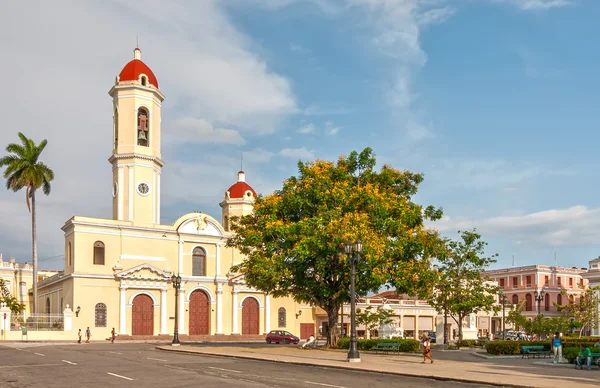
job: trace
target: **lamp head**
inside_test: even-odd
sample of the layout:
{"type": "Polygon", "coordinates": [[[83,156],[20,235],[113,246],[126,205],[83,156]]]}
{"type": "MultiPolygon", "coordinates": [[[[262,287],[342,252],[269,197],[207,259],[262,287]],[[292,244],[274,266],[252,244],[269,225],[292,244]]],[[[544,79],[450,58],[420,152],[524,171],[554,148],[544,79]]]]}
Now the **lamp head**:
{"type": "Polygon", "coordinates": [[[357,239],[354,244],[354,251],[360,254],[362,251],[362,241],[359,239],[357,239]]]}
{"type": "Polygon", "coordinates": [[[344,245],[344,250],[347,255],[350,255],[352,252],[352,243],[349,241],[347,241],[344,245]]]}
{"type": "Polygon", "coordinates": [[[537,300],[538,296],[538,292],[536,289],[534,292],[534,296],[537,300]]]}

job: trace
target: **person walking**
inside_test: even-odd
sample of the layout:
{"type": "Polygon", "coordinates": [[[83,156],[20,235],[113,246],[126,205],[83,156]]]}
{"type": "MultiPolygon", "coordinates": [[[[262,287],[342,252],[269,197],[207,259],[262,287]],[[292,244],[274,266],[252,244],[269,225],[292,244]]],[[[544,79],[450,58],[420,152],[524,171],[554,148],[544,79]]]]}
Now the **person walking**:
{"type": "Polygon", "coordinates": [[[79,329],[78,334],[78,343],[81,344],[82,338],[82,334],[81,329],[79,329]]]}
{"type": "Polygon", "coordinates": [[[433,364],[434,361],[431,356],[431,343],[429,338],[427,334],[423,334],[423,341],[422,346],[423,346],[422,350],[423,354],[423,364],[426,364],[427,357],[433,364]]]}
{"type": "Polygon", "coordinates": [[[115,337],[116,339],[116,334],[114,326],[111,331],[111,343],[114,343],[115,337]]]}
{"type": "Polygon", "coordinates": [[[86,332],[86,343],[90,343],[91,333],[90,329],[91,328],[87,327],[86,332]]]}
{"type": "Polygon", "coordinates": [[[551,345],[552,350],[554,355],[553,362],[554,363],[562,363],[562,354],[563,342],[559,332],[556,332],[555,335],[552,340],[551,345]]]}

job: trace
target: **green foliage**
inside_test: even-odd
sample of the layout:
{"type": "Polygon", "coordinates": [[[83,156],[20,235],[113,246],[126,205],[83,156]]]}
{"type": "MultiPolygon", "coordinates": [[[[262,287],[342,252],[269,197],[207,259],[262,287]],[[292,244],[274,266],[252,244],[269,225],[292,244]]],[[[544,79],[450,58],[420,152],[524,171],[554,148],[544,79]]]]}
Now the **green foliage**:
{"type": "Polygon", "coordinates": [[[0,302],[6,303],[8,308],[10,308],[11,312],[17,314],[22,312],[25,308],[24,304],[19,303],[18,299],[11,294],[6,284],[3,279],[0,279],[0,302]]]}
{"type": "Polygon", "coordinates": [[[511,309],[507,315],[505,320],[507,324],[509,324],[513,326],[515,330],[521,330],[525,328],[529,321],[522,313],[524,310],[526,301],[522,299],[517,305],[511,305],[511,309]]]}
{"type": "Polygon", "coordinates": [[[488,353],[494,355],[510,355],[519,354],[520,350],[519,341],[502,341],[496,340],[498,341],[489,341],[484,345],[488,353]]]}
{"type": "Polygon", "coordinates": [[[471,340],[460,340],[456,342],[457,347],[467,347],[471,348],[476,347],[484,347],[485,345],[488,341],[478,339],[476,340],[469,339],[471,340]]]}
{"type": "Polygon", "coordinates": [[[359,155],[355,150],[347,157],[341,156],[336,163],[322,160],[306,163],[298,162],[299,175],[285,180],[282,188],[269,195],[257,197],[252,214],[231,220],[231,229],[235,234],[228,242],[228,246],[237,248],[247,258],[240,264],[233,267],[232,271],[243,274],[248,285],[277,297],[292,296],[299,302],[321,307],[327,312],[330,329],[328,343],[333,347],[337,338],[338,311],[342,304],[350,299],[350,264],[343,250],[344,242],[362,239],[363,249],[357,268],[356,293],[361,296],[377,290],[383,285],[393,284],[399,292],[414,295],[426,294],[431,290],[433,278],[428,275],[429,262],[423,258],[431,257],[442,244],[437,232],[424,228],[424,220],[440,219],[441,210],[416,204],[411,200],[423,179],[422,175],[395,169],[387,165],[375,171],[376,160],[371,149],[366,147],[359,155]]]}
{"type": "Polygon", "coordinates": [[[454,319],[458,326],[459,332],[459,340],[462,339],[462,325],[464,318],[470,314],[482,311],[497,311],[496,298],[499,289],[480,275],[491,264],[495,262],[496,255],[489,257],[484,257],[484,248],[488,244],[480,240],[482,236],[474,231],[459,231],[461,239],[457,241],[447,240],[445,250],[439,252],[437,259],[439,264],[437,273],[438,277],[436,287],[437,291],[430,296],[429,303],[440,313],[446,313],[454,319]]]}
{"type": "MultiPolygon", "coordinates": [[[[572,318],[575,322],[579,331],[580,338],[585,328],[595,329],[599,327],[598,324],[600,317],[598,306],[600,303],[600,297],[597,293],[600,287],[591,287],[584,290],[584,293],[579,297],[579,301],[575,303],[571,303],[564,305],[558,305],[555,301],[554,303],[566,317],[572,318]]],[[[560,293],[566,296],[566,292],[564,290],[560,293]]]]}
{"type": "Polygon", "coordinates": [[[33,269],[33,293],[32,312],[37,314],[37,253],[35,193],[40,187],[45,195],[49,195],[51,190],[51,186],[50,182],[54,179],[54,173],[49,167],[39,160],[40,156],[47,144],[47,140],[42,140],[39,145],[19,132],[18,135],[22,144],[12,143],[5,148],[9,155],[0,158],[0,167],[5,167],[3,175],[6,180],[6,188],[15,192],[25,188],[26,201],[28,208],[32,215],[32,247],[33,269]]]}
{"type": "Polygon", "coordinates": [[[562,354],[564,358],[568,360],[571,364],[575,363],[575,361],[579,353],[580,349],[579,347],[571,346],[569,347],[564,347],[562,351],[562,354]]]}
{"type": "Polygon", "coordinates": [[[357,325],[364,325],[368,331],[374,330],[384,325],[392,323],[394,321],[390,318],[393,316],[393,311],[382,309],[380,305],[378,308],[373,308],[375,307],[371,305],[363,309],[358,308],[356,311],[356,319],[357,325]]]}
{"type": "MultiPolygon", "coordinates": [[[[369,350],[373,347],[380,343],[391,343],[391,342],[400,344],[400,352],[407,353],[420,353],[420,342],[416,340],[412,339],[403,339],[395,337],[391,339],[359,339],[357,342],[357,346],[359,350],[369,350]]],[[[348,349],[350,341],[348,337],[338,339],[337,347],[341,349],[348,349]]]]}

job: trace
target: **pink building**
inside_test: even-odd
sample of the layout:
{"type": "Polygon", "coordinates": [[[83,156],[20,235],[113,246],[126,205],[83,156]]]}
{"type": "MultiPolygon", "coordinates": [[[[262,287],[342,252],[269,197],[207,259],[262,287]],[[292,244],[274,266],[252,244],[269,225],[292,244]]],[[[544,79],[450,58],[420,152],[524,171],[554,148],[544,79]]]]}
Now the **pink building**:
{"type": "Polygon", "coordinates": [[[554,302],[563,305],[576,302],[579,297],[589,282],[581,276],[586,273],[587,269],[583,269],[538,265],[527,266],[486,271],[484,275],[497,283],[507,299],[508,303],[516,304],[524,300],[526,301],[523,315],[533,318],[539,313],[547,317],[559,316],[561,314],[554,305],[554,302]],[[538,309],[538,300],[536,300],[536,291],[539,299],[540,291],[544,291],[543,300],[539,300],[539,312],[538,309]],[[561,291],[565,291],[566,295],[562,295],[561,291]]]}

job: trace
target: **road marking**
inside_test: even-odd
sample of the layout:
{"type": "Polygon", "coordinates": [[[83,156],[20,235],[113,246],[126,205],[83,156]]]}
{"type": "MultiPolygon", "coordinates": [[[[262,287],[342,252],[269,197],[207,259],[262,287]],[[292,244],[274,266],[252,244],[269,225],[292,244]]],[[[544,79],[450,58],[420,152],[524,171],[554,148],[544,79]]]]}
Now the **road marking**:
{"type": "Polygon", "coordinates": [[[317,385],[321,386],[337,388],[344,388],[346,387],[335,385],[327,384],[315,382],[308,381],[304,381],[304,383],[309,384],[317,385]]]}
{"type": "Polygon", "coordinates": [[[33,353],[36,355],[41,356],[46,356],[44,354],[38,353],[33,353]]]}
{"type": "Polygon", "coordinates": [[[208,368],[216,370],[225,371],[227,372],[242,373],[241,371],[226,369],[222,368],[212,367],[209,366],[208,368]]]}
{"type": "Polygon", "coordinates": [[[113,351],[108,351],[108,353],[110,353],[122,355],[122,353],[113,351]]]}
{"type": "Polygon", "coordinates": [[[146,359],[153,360],[164,362],[168,362],[168,360],[153,358],[149,358],[149,357],[146,359]]]}
{"type": "Polygon", "coordinates": [[[107,374],[117,377],[122,378],[128,380],[134,380],[131,378],[127,377],[112,373],[108,372],[107,373],[107,374]]]}
{"type": "Polygon", "coordinates": [[[72,362],[65,360],[63,360],[61,361],[72,365],[77,365],[77,363],[72,362]]]}

